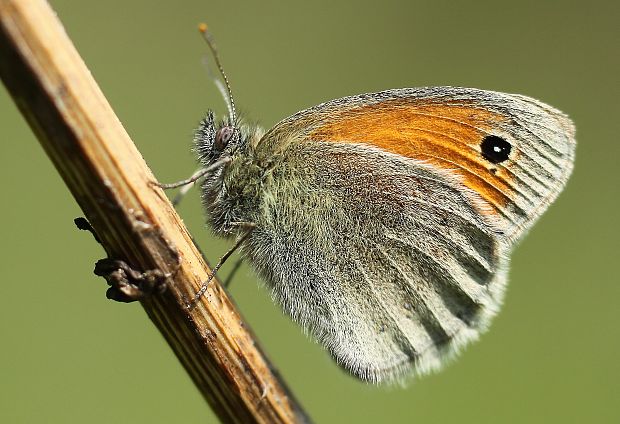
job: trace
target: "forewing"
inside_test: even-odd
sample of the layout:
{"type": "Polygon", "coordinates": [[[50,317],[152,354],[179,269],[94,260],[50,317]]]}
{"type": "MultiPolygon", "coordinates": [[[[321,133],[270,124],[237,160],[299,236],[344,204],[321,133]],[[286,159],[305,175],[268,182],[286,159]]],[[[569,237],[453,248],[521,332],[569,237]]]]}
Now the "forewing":
{"type": "Polygon", "coordinates": [[[477,193],[485,204],[478,211],[497,223],[497,228],[512,242],[516,241],[548,207],[565,185],[573,166],[575,144],[573,123],[561,112],[536,100],[523,96],[466,88],[444,87],[401,89],[349,97],[331,101],[300,112],[279,123],[264,138],[264,142],[272,143],[275,150],[287,144],[286,140],[302,140],[333,143],[360,143],[410,158],[424,161],[461,178],[463,184],[477,193]],[[484,157],[481,151],[481,142],[488,136],[497,136],[509,142],[512,147],[508,160],[495,165],[484,157]]]}

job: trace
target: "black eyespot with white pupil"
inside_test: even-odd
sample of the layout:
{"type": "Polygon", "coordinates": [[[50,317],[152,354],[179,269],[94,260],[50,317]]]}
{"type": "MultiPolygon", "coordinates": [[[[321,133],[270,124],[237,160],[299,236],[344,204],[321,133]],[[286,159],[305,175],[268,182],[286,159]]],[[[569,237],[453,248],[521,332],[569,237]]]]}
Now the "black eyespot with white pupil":
{"type": "Polygon", "coordinates": [[[508,159],[512,148],[511,144],[502,138],[494,135],[489,135],[484,138],[481,143],[481,148],[482,156],[493,164],[498,164],[507,160],[508,159]]]}
{"type": "Polygon", "coordinates": [[[234,128],[229,126],[224,126],[217,131],[214,142],[214,149],[218,151],[223,151],[231,139],[234,133],[234,128]]]}

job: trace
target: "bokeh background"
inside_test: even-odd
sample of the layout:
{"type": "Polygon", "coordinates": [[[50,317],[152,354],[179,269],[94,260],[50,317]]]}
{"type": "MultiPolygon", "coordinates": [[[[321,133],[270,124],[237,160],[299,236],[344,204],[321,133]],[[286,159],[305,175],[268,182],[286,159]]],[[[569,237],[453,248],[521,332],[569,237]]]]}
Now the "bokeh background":
{"type": "MultiPolygon", "coordinates": [[[[488,332],[442,372],[414,381],[406,388],[366,386],[343,373],[319,346],[307,338],[275,307],[248,267],[243,267],[229,290],[273,361],[315,422],[522,423],[620,423],[620,310],[619,253],[620,61],[620,3],[616,1],[317,1],[302,2],[162,1],[50,1],[99,84],[156,175],[166,183],[188,176],[195,167],[189,148],[193,129],[208,107],[222,113],[225,109],[201,62],[208,51],[196,30],[197,23],[206,19],[215,35],[240,109],[267,127],[295,111],[336,97],[390,88],[431,85],[458,85],[525,94],[540,99],[568,113],[576,122],[578,138],[576,169],[566,189],[514,253],[505,307],[488,332]]],[[[215,422],[215,418],[139,305],[118,304],[105,299],[105,282],[91,274],[94,263],[104,253],[89,235],[74,228],[73,218],[82,214],[5,90],[0,87],[0,180],[2,184],[0,263],[0,423],[104,423],[215,422]]],[[[214,261],[230,244],[212,238],[204,226],[197,192],[190,194],[179,210],[200,245],[214,261]]]]}

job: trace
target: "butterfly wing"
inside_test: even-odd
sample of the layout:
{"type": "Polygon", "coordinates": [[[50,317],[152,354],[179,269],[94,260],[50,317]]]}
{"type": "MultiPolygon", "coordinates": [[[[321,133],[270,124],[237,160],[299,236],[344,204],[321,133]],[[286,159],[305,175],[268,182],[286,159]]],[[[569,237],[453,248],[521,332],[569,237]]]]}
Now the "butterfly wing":
{"type": "Polygon", "coordinates": [[[569,118],[561,112],[536,100],[523,96],[474,89],[453,87],[431,87],[427,88],[400,89],[337,99],[300,112],[278,123],[263,139],[278,143],[283,139],[345,143],[360,143],[410,158],[422,160],[461,178],[463,184],[477,193],[486,206],[479,211],[495,222],[508,239],[514,242],[530,227],[562,190],[572,170],[575,150],[574,127],[569,118]],[[498,163],[483,152],[484,141],[494,137],[506,141],[511,148],[507,159],[498,163]]]}
{"type": "Polygon", "coordinates": [[[264,181],[264,194],[255,228],[244,246],[244,252],[272,290],[274,296],[286,312],[325,345],[339,363],[355,375],[368,381],[392,380],[412,369],[424,372],[438,367],[444,358],[466,342],[476,337],[499,307],[504,284],[504,254],[506,248],[473,206],[476,201],[474,194],[463,190],[458,181],[446,173],[436,171],[427,164],[362,145],[318,142],[291,146],[285,153],[286,160],[275,168],[272,176],[264,181]]]}
{"type": "Polygon", "coordinates": [[[394,380],[412,370],[422,373],[434,369],[466,343],[476,338],[499,308],[506,279],[507,256],[514,241],[558,194],[570,171],[574,145],[571,122],[558,112],[531,99],[475,90],[436,88],[392,91],[340,99],[297,114],[275,126],[257,144],[257,157],[271,158],[274,166],[262,180],[262,194],[253,220],[258,225],[242,247],[285,311],[320,341],[341,365],[363,380],[375,381],[394,380]],[[508,163],[490,165],[482,159],[480,142],[489,135],[501,137],[515,146],[508,163]]]}

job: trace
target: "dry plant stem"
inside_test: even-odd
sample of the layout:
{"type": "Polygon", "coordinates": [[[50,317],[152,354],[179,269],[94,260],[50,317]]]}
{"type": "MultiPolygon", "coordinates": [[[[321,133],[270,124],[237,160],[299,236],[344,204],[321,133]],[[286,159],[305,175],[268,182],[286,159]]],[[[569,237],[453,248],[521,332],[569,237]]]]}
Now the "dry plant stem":
{"type": "MultiPolygon", "coordinates": [[[[192,312],[184,307],[208,277],[209,271],[181,221],[160,189],[152,185],[154,177],[112,110],[48,4],[40,0],[0,0],[0,76],[20,109],[100,238],[110,257],[121,258],[140,270],[155,269],[173,273],[165,293],[142,303],[148,315],[162,333],[199,389],[221,420],[225,422],[259,422],[290,423],[307,421],[305,415],[258,348],[254,338],[218,282],[214,281],[192,312]]],[[[175,408],[175,401],[170,399],[170,408],[175,408]]],[[[71,263],[69,248],[66,262],[71,263]]]]}

